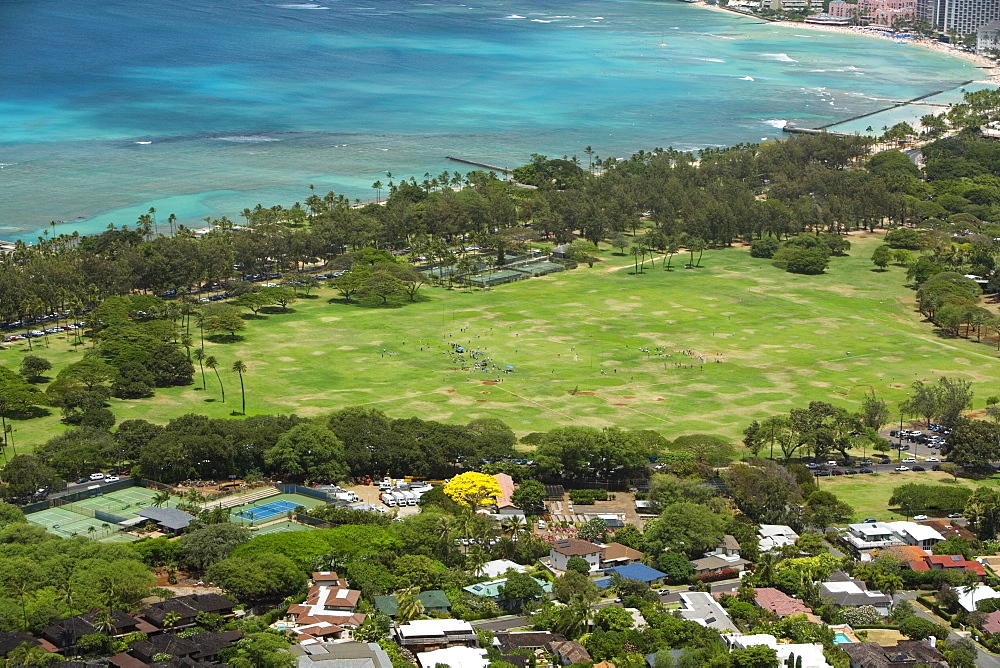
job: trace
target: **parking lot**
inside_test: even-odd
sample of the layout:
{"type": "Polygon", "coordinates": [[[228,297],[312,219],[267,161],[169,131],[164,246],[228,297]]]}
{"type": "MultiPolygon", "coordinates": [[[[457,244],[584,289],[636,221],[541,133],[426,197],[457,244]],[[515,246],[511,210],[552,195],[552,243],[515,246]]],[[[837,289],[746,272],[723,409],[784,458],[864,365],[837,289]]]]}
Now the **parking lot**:
{"type": "Polygon", "coordinates": [[[932,424],[926,429],[887,429],[880,434],[892,443],[892,450],[887,453],[875,453],[871,456],[847,461],[811,462],[805,465],[811,469],[816,477],[848,475],[859,475],[897,471],[940,471],[940,464],[947,460],[940,452],[942,446],[946,445],[950,431],[937,424],[932,424]]]}

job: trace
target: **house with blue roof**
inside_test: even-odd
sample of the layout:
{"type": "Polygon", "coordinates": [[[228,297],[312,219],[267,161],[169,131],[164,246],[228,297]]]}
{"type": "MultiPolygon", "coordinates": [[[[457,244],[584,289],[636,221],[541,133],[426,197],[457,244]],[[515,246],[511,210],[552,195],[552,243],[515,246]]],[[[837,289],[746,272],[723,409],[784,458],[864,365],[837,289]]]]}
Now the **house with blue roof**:
{"type": "Polygon", "coordinates": [[[655,569],[640,563],[634,563],[623,566],[620,566],[605,570],[604,573],[609,575],[613,573],[618,573],[622,578],[638,581],[650,585],[662,583],[667,576],[666,574],[655,569]]]}

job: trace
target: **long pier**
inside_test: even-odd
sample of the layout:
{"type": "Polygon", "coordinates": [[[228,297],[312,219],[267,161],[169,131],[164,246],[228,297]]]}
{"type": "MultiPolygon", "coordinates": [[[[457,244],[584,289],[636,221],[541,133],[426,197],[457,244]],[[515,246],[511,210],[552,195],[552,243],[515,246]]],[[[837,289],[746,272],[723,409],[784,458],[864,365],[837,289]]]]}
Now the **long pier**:
{"type": "MultiPolygon", "coordinates": [[[[924,94],[909,100],[894,102],[891,106],[887,107],[823,125],[816,128],[800,128],[786,125],[783,129],[783,132],[794,134],[817,134],[826,132],[828,128],[837,125],[854,121],[881,113],[888,110],[903,107],[912,104],[920,103],[921,101],[953,89],[943,89],[924,94]]],[[[969,80],[958,85],[954,88],[960,88],[974,82],[976,80],[969,80]]],[[[923,103],[932,106],[949,106],[943,104],[933,103],[923,103]]],[[[844,133],[830,133],[833,134],[846,134],[844,133]]]]}
{"type": "Polygon", "coordinates": [[[505,168],[485,163],[452,156],[446,156],[446,159],[455,162],[483,168],[493,171],[504,173],[508,173],[512,170],[505,168]]]}

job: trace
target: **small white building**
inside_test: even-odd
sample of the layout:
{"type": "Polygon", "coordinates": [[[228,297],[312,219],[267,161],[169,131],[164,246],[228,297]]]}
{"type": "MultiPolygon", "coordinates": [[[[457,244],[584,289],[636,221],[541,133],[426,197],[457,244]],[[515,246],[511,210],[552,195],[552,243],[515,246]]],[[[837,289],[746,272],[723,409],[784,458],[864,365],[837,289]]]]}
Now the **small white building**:
{"type": "Polygon", "coordinates": [[[731,650],[743,649],[754,646],[764,645],[776,651],[779,666],[785,666],[788,662],[789,656],[793,657],[793,664],[802,668],[831,668],[825,658],[822,644],[787,643],[779,643],[774,636],[767,634],[741,635],[735,634],[724,636],[731,650]]]}
{"type": "Polygon", "coordinates": [[[683,592],[679,594],[682,607],[679,611],[682,618],[722,632],[734,631],[738,628],[726,611],[715,599],[711,594],[704,592],[683,592]]]}
{"type": "Polygon", "coordinates": [[[486,657],[488,650],[476,648],[459,646],[425,652],[421,652],[416,655],[419,665],[423,668],[435,668],[436,665],[440,664],[454,668],[485,668],[489,665],[489,661],[486,657]]]}
{"type": "Polygon", "coordinates": [[[766,552],[788,545],[792,545],[798,540],[799,536],[791,527],[784,525],[773,525],[761,524],[758,530],[759,542],[759,551],[766,552]]]}

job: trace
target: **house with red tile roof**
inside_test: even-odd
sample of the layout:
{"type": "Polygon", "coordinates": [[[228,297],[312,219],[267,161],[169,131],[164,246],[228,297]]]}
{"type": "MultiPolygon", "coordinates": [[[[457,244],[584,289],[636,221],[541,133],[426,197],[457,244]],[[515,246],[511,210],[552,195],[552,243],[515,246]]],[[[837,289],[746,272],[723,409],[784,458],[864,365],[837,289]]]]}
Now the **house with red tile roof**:
{"type": "Polygon", "coordinates": [[[523,516],[523,511],[512,503],[512,496],[515,490],[515,486],[512,478],[509,474],[503,473],[498,473],[493,476],[496,480],[501,490],[501,494],[496,502],[497,514],[504,516],[511,516],[518,515],[523,516]]]}
{"type": "Polygon", "coordinates": [[[322,571],[313,574],[314,578],[313,583],[303,603],[290,606],[287,612],[287,619],[296,625],[293,631],[302,630],[302,634],[314,637],[327,637],[342,638],[346,629],[357,628],[367,616],[357,611],[361,591],[349,589],[345,581],[334,572],[322,571]]]}
{"type": "Polygon", "coordinates": [[[975,573],[978,579],[982,580],[986,574],[984,567],[979,562],[966,560],[963,555],[928,555],[922,559],[909,562],[909,565],[912,570],[920,572],[934,570],[959,569],[966,573],[975,573]]]}
{"type": "Polygon", "coordinates": [[[990,633],[1000,633],[1000,611],[995,611],[988,614],[979,627],[984,631],[990,633]]]}
{"type": "Polygon", "coordinates": [[[781,617],[799,614],[812,615],[812,610],[800,600],[792,597],[775,588],[764,587],[755,589],[755,603],[760,607],[770,611],[781,617]]]}

